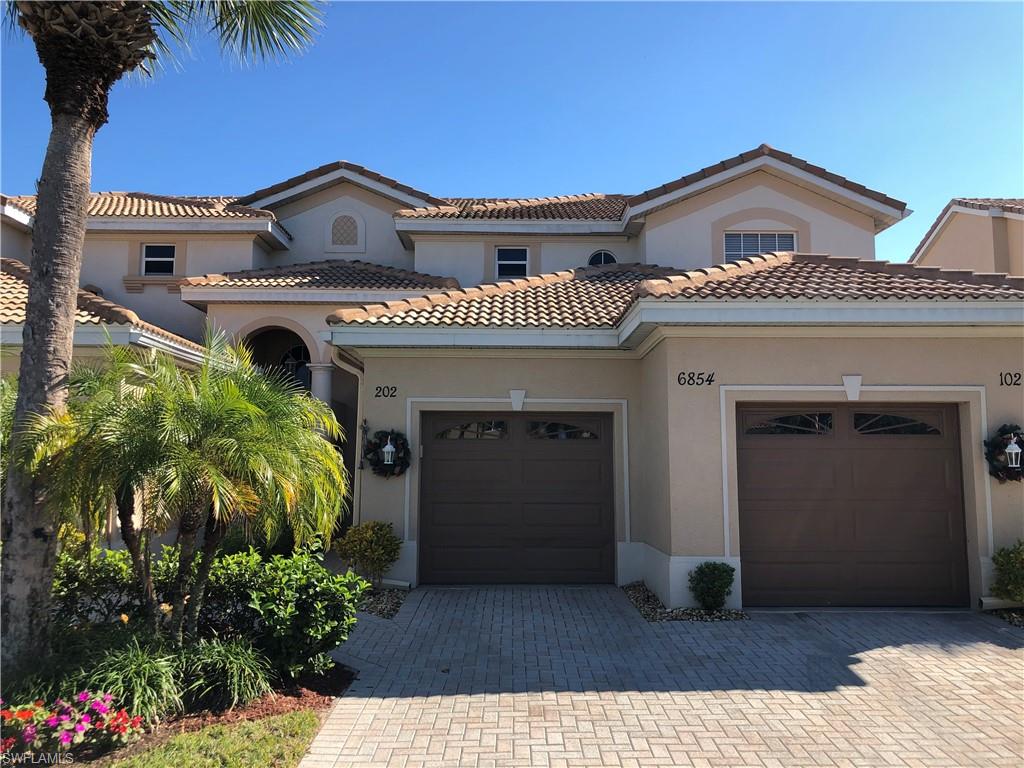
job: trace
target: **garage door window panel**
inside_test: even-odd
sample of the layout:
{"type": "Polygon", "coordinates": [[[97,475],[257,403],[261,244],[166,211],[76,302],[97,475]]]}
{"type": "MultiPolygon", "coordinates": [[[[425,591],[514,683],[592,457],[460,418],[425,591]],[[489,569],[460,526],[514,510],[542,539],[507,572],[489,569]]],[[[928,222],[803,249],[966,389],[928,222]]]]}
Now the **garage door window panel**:
{"type": "Polygon", "coordinates": [[[862,435],[884,436],[889,435],[923,435],[938,436],[942,434],[941,429],[919,416],[913,415],[903,415],[891,413],[863,412],[855,412],[853,418],[854,428],[856,432],[862,435]]]}
{"type": "Polygon", "coordinates": [[[472,439],[491,440],[505,439],[508,435],[508,422],[495,420],[496,421],[480,421],[456,424],[443,429],[436,434],[436,440],[468,440],[472,439]]]}
{"type": "Polygon", "coordinates": [[[833,414],[828,412],[812,412],[791,414],[773,415],[749,414],[745,424],[745,434],[773,436],[785,435],[820,436],[831,434],[833,430],[833,414]]]}
{"type": "Polygon", "coordinates": [[[528,426],[528,436],[532,439],[557,440],[598,440],[598,434],[590,428],[574,424],[551,421],[529,421],[528,426]]]}

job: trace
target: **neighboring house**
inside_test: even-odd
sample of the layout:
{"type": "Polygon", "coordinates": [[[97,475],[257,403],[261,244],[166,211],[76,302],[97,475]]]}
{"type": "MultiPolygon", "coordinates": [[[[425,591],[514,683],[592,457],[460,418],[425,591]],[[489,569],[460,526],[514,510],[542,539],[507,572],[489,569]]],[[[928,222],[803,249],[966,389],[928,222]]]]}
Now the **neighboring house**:
{"type": "MultiPolygon", "coordinates": [[[[259,361],[286,367],[337,411],[349,435],[346,459],[355,468],[354,516],[391,522],[404,543],[391,579],[422,583],[646,581],[669,606],[688,604],[687,572],[704,559],[724,560],[738,568],[733,605],[968,605],[988,596],[992,552],[1024,535],[1019,486],[990,482],[980,445],[1001,423],[1024,421],[1019,383],[1024,335],[1024,279],[874,261],[874,235],[910,214],[904,203],[764,145],[641,194],[586,194],[530,199],[439,198],[347,162],[332,163],[246,196],[230,198],[160,198],[135,192],[93,195],[82,279],[129,306],[149,306],[183,335],[197,334],[204,318],[250,343],[259,361]],[[399,479],[380,478],[358,461],[364,420],[370,431],[392,428],[407,434],[413,448],[412,467],[399,479]]],[[[31,227],[32,198],[7,199],[4,248],[31,227]]]]}
{"type": "MultiPolygon", "coordinates": [[[[183,365],[193,365],[201,359],[202,346],[140,319],[135,312],[87,291],[78,290],[76,322],[73,340],[75,358],[97,357],[108,343],[165,351],[173,356],[183,365]]],[[[0,258],[0,371],[5,375],[16,373],[19,368],[23,329],[28,296],[29,267],[14,258],[0,258]]]]}
{"type": "Polygon", "coordinates": [[[944,208],[913,253],[910,260],[914,264],[955,269],[967,269],[977,272],[992,272],[1024,276],[1024,199],[990,198],[954,198],[944,208]]]}

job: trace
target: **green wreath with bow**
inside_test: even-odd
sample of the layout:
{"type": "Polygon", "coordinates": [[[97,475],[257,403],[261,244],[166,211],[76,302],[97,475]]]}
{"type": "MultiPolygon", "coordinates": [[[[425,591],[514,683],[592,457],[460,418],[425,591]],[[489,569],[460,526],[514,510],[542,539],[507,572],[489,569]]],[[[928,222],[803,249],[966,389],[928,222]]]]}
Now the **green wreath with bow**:
{"type": "Polygon", "coordinates": [[[1020,425],[1014,424],[1002,424],[991,439],[984,440],[985,456],[989,469],[989,474],[1000,482],[1015,481],[1020,482],[1024,476],[1020,467],[1010,468],[1006,450],[1015,436],[1021,435],[1022,429],[1020,425]]]}
{"type": "Polygon", "coordinates": [[[411,462],[411,452],[408,440],[401,432],[394,430],[380,430],[365,439],[363,449],[363,457],[370,467],[374,474],[384,477],[395,477],[403,475],[409,467],[411,462]],[[384,449],[390,441],[391,446],[395,449],[393,464],[385,464],[384,449]]]}

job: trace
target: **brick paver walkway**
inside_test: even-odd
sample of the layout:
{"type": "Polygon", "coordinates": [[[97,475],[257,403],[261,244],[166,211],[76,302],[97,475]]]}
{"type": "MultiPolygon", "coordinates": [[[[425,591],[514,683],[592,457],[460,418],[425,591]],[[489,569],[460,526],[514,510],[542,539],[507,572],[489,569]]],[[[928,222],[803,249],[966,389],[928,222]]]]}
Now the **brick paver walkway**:
{"type": "Polygon", "coordinates": [[[993,618],[966,613],[754,613],[751,622],[648,624],[615,587],[422,588],[414,591],[393,622],[365,616],[338,658],[360,671],[358,680],[333,708],[300,768],[440,767],[715,766],[863,766],[871,768],[894,766],[1024,766],[1024,634],[993,618]]]}

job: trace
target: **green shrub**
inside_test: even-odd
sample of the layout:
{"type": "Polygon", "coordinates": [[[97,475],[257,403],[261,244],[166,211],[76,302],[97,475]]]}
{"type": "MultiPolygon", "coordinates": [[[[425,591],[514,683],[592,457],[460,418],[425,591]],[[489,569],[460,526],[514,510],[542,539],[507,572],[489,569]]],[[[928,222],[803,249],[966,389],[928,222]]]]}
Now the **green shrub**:
{"type": "Polygon", "coordinates": [[[116,620],[121,614],[136,615],[141,605],[129,555],[126,550],[96,550],[91,553],[75,548],[61,550],[56,562],[52,590],[55,614],[63,624],[103,623],[116,620]]]}
{"type": "Polygon", "coordinates": [[[723,609],[726,599],[732,592],[735,570],[732,566],[725,563],[714,561],[707,561],[699,565],[689,573],[689,588],[700,606],[705,610],[713,611],[723,609]]]}
{"type": "Polygon", "coordinates": [[[183,680],[188,681],[185,696],[190,712],[202,709],[221,710],[247,705],[264,695],[272,691],[271,681],[272,669],[266,657],[245,640],[225,640],[213,639],[200,641],[196,644],[183,650],[181,657],[183,680]]]}
{"type": "Polygon", "coordinates": [[[993,595],[1001,598],[1018,602],[1024,602],[1024,540],[1018,540],[1014,546],[1001,548],[994,554],[992,559],[995,569],[995,579],[991,590],[993,595]]]}
{"type": "Polygon", "coordinates": [[[350,527],[338,544],[338,551],[342,558],[353,564],[357,571],[371,580],[375,585],[379,585],[384,575],[397,560],[400,553],[401,541],[393,532],[391,524],[380,521],[367,521],[350,527]]]}
{"type": "Polygon", "coordinates": [[[90,669],[85,672],[83,687],[103,691],[111,695],[131,713],[141,715],[147,723],[156,723],[165,716],[182,711],[183,703],[179,664],[175,654],[157,642],[141,643],[134,637],[125,647],[110,650],[90,669]]]}
{"type": "Polygon", "coordinates": [[[355,613],[367,583],[351,572],[341,575],[331,573],[322,564],[322,554],[303,551],[289,557],[275,556],[263,566],[263,576],[259,588],[252,593],[250,604],[262,620],[263,632],[252,640],[265,652],[280,676],[295,678],[306,672],[320,673],[334,666],[328,653],[346,640],[356,621],[355,613]]]}
{"type": "Polygon", "coordinates": [[[265,627],[260,615],[251,605],[253,595],[262,591],[267,577],[264,560],[258,552],[250,548],[248,551],[217,557],[212,566],[200,618],[200,635],[208,637],[236,638],[245,637],[254,640],[263,633],[265,627]]]}

